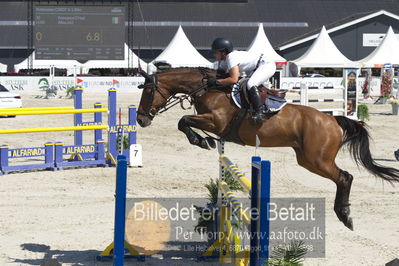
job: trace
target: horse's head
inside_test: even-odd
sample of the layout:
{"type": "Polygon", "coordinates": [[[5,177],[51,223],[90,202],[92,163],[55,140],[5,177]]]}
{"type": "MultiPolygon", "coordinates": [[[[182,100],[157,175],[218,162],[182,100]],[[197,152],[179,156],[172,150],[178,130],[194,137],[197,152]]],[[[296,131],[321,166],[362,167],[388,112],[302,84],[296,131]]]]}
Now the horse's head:
{"type": "Polygon", "coordinates": [[[167,91],[160,88],[158,83],[156,74],[150,75],[141,70],[140,74],[145,78],[144,84],[139,86],[143,91],[137,113],[137,121],[140,126],[145,127],[150,125],[152,120],[158,111],[166,102],[170,95],[167,91]]]}
{"type": "Polygon", "coordinates": [[[145,127],[149,126],[152,120],[161,108],[165,107],[171,97],[177,93],[185,93],[187,94],[194,89],[203,85],[203,80],[204,74],[197,69],[181,69],[170,70],[157,74],[149,75],[143,71],[139,72],[145,79],[145,83],[138,87],[143,89],[143,91],[137,113],[137,121],[140,126],[145,127]]]}

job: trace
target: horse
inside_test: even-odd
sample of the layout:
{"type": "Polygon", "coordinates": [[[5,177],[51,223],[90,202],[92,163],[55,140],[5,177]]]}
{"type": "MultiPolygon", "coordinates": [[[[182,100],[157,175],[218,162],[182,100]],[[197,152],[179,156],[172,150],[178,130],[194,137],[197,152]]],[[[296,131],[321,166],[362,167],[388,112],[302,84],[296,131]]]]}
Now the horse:
{"type": "Polygon", "coordinates": [[[209,136],[203,137],[192,129],[193,128],[214,134],[220,138],[230,140],[243,145],[266,147],[292,147],[296,155],[297,163],[311,172],[333,181],[336,185],[336,192],[334,206],[334,210],[339,220],[349,229],[353,231],[353,222],[350,216],[350,209],[349,198],[353,176],[336,165],[335,160],[337,153],[344,145],[348,146],[349,151],[357,164],[362,166],[375,176],[391,183],[399,182],[399,170],[389,167],[385,167],[375,162],[372,158],[369,146],[369,134],[365,123],[353,120],[343,116],[332,116],[321,112],[311,107],[291,104],[287,104],[277,113],[268,115],[267,120],[261,123],[252,123],[249,114],[244,114],[239,124],[236,122],[241,110],[234,104],[231,95],[231,88],[222,87],[208,88],[206,84],[207,78],[216,76],[216,71],[204,68],[174,68],[151,75],[141,71],[141,75],[146,78],[141,88],[143,89],[137,113],[137,122],[142,127],[149,126],[157,113],[168,109],[183,99],[190,100],[197,113],[193,115],[185,115],[178,121],[178,129],[185,133],[190,143],[205,149],[215,148],[215,141],[209,136]],[[256,135],[261,143],[256,143],[256,135]]]}

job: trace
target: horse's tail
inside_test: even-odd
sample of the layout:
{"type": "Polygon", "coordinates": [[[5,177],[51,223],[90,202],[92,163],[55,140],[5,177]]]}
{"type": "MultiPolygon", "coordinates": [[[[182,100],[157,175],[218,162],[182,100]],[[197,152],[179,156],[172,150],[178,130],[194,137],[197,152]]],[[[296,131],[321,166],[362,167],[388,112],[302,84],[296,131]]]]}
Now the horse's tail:
{"type": "Polygon", "coordinates": [[[340,127],[342,128],[344,133],[344,137],[342,142],[342,146],[348,144],[350,153],[358,165],[360,164],[365,167],[368,171],[374,175],[379,177],[391,183],[395,182],[399,182],[399,170],[389,167],[385,167],[375,162],[372,157],[369,146],[369,134],[366,128],[366,124],[363,122],[358,122],[343,116],[336,116],[335,118],[340,127]]]}

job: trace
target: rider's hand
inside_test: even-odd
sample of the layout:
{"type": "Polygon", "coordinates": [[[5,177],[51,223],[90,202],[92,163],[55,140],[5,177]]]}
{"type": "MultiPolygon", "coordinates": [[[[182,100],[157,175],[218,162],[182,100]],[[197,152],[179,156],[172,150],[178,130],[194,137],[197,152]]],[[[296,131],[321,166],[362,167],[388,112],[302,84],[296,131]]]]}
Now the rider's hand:
{"type": "Polygon", "coordinates": [[[215,87],[220,85],[220,84],[215,77],[208,77],[207,82],[207,86],[210,87],[215,87]]]}
{"type": "Polygon", "coordinates": [[[216,73],[216,78],[221,79],[223,79],[229,77],[229,73],[226,73],[226,71],[222,69],[218,69],[216,73]]]}

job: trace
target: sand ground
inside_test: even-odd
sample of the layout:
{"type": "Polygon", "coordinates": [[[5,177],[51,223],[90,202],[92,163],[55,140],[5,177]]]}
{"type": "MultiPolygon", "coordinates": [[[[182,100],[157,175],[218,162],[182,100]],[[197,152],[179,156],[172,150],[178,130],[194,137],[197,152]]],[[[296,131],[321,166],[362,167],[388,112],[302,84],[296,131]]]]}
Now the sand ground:
{"type": "MultiPolygon", "coordinates": [[[[65,265],[110,265],[110,262],[96,262],[94,257],[111,242],[113,231],[115,168],[81,168],[55,172],[43,171],[16,173],[0,176],[0,265],[40,265],[44,260],[52,258],[65,265]]],[[[354,178],[351,194],[351,207],[355,230],[350,232],[336,217],[333,208],[335,193],[335,183],[312,174],[297,165],[294,152],[289,148],[258,149],[257,154],[272,162],[272,196],[277,197],[321,197],[326,199],[326,258],[306,259],[303,265],[382,265],[399,256],[399,189],[377,179],[355,164],[347,152],[340,152],[336,164],[353,174],[354,178]]],[[[184,111],[177,106],[156,118],[149,128],[138,128],[138,141],[143,147],[143,168],[128,168],[128,196],[133,197],[185,197],[202,198],[208,196],[204,184],[218,175],[217,152],[202,150],[189,144],[185,136],[177,128],[177,123],[182,114],[192,114],[190,110],[184,111]]],[[[391,105],[374,105],[368,102],[372,118],[368,122],[373,140],[371,147],[373,156],[383,165],[399,168],[399,162],[394,160],[393,151],[398,149],[399,116],[391,116],[391,105]]],[[[1,144],[8,144],[10,148],[27,147],[38,147],[49,141],[63,141],[67,144],[73,144],[73,132],[52,133],[1,135],[1,144]]],[[[2,128],[15,128],[65,126],[72,125],[72,115],[18,116],[14,118],[1,118],[2,128]]],[[[182,259],[172,251],[163,251],[160,255],[149,258],[142,265],[218,265],[210,262],[195,263],[196,253],[182,259]]],[[[253,155],[256,149],[227,143],[226,152],[246,173],[250,172],[249,158],[253,155]]],[[[64,98],[48,99],[32,94],[23,96],[24,107],[72,105],[72,100],[64,98]]],[[[118,94],[118,102],[123,106],[138,104],[140,97],[139,93],[118,94]]],[[[106,95],[84,94],[84,107],[91,108],[95,101],[107,104],[106,95]]],[[[91,142],[91,134],[87,134],[86,141],[91,142]]],[[[133,261],[126,261],[126,265],[137,264],[133,261]]],[[[88,121],[91,115],[84,115],[88,121]]]]}

